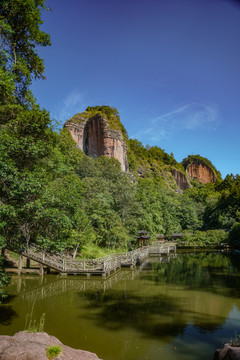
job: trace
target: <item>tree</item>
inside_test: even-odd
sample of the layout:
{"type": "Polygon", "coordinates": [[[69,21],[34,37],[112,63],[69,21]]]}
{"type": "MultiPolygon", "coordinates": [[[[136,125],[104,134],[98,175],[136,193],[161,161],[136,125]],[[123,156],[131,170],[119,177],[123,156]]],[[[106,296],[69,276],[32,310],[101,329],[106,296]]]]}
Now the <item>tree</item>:
{"type": "Polygon", "coordinates": [[[40,26],[43,22],[41,18],[41,12],[47,9],[45,5],[45,0],[1,0],[0,7],[0,65],[1,69],[0,74],[0,79],[1,83],[0,88],[0,104],[5,104],[9,100],[26,105],[29,101],[31,96],[29,90],[29,86],[33,77],[43,79],[44,67],[43,61],[37,53],[37,47],[50,45],[50,38],[48,34],[40,30],[40,26]]]}
{"type": "MultiPolygon", "coordinates": [[[[41,185],[36,182],[37,175],[30,172],[36,167],[36,158],[43,158],[48,150],[48,146],[43,147],[49,134],[49,117],[34,104],[33,97],[29,89],[32,78],[44,78],[43,74],[44,70],[43,60],[37,54],[36,47],[50,45],[49,35],[40,30],[41,18],[41,12],[45,8],[45,0],[1,0],[0,5],[0,172],[1,176],[0,181],[0,246],[4,247],[12,238],[16,241],[23,237],[26,242],[30,241],[30,231],[34,220],[33,211],[29,207],[34,201],[41,185]]],[[[2,288],[7,284],[8,279],[3,270],[1,256],[0,258],[0,301],[6,294],[2,288]]]]}
{"type": "Polygon", "coordinates": [[[35,104],[32,110],[22,110],[6,124],[1,128],[0,135],[0,171],[1,175],[0,184],[0,197],[1,201],[0,212],[0,234],[4,239],[7,244],[13,246],[23,244],[28,245],[30,241],[33,227],[36,222],[35,215],[36,201],[40,196],[49,179],[46,170],[46,160],[51,154],[55,139],[54,135],[49,128],[49,116],[45,110],[40,110],[35,104]]]}

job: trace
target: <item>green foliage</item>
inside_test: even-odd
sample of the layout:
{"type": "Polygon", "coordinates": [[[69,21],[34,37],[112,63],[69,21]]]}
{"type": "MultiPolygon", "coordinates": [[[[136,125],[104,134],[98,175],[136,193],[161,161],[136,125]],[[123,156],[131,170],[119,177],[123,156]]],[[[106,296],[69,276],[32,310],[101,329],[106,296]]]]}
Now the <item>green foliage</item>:
{"type": "Polygon", "coordinates": [[[108,119],[111,119],[111,117],[118,117],[120,120],[120,116],[119,113],[117,109],[109,106],[103,105],[101,106],[94,106],[92,107],[88,106],[85,111],[92,115],[93,116],[96,114],[100,113],[105,115],[108,119]]]}
{"type": "Polygon", "coordinates": [[[0,61],[0,65],[1,69],[0,74],[0,104],[15,101],[27,104],[30,98],[27,95],[32,77],[39,78],[44,78],[43,74],[44,70],[43,60],[38,55],[36,47],[50,45],[50,36],[39,29],[42,23],[41,16],[41,12],[46,9],[45,0],[2,0],[0,6],[0,34],[1,38],[0,61]]]}
{"type": "Polygon", "coordinates": [[[36,202],[47,183],[48,179],[46,175],[44,176],[45,161],[51,154],[51,149],[54,143],[54,138],[53,134],[49,128],[49,117],[46,111],[34,106],[32,110],[18,109],[14,118],[9,118],[5,125],[3,125],[0,134],[0,170],[1,174],[0,189],[1,206],[0,209],[0,235],[8,245],[14,245],[18,246],[24,242],[27,246],[30,240],[32,231],[37,231],[35,218],[36,206],[36,202]]]}
{"type": "Polygon", "coordinates": [[[240,335],[235,333],[235,336],[228,341],[229,344],[234,347],[240,347],[240,335]]]}
{"type": "Polygon", "coordinates": [[[162,164],[174,166],[181,169],[181,165],[177,163],[177,162],[174,158],[172,152],[171,155],[167,154],[164,150],[156,146],[152,147],[148,146],[144,147],[142,143],[136,139],[129,139],[128,144],[128,157],[129,167],[131,171],[135,171],[139,166],[143,166],[150,170],[152,173],[156,173],[158,165],[164,165],[162,164]]]}
{"type": "Polygon", "coordinates": [[[198,228],[197,211],[194,202],[187,196],[181,194],[175,193],[171,190],[167,188],[160,178],[140,178],[137,187],[137,196],[141,206],[141,216],[138,220],[138,225],[140,229],[143,228],[153,234],[162,233],[170,236],[172,233],[181,231],[183,229],[194,229],[198,228]]]}
{"type": "Polygon", "coordinates": [[[229,229],[233,226],[235,222],[240,222],[240,179],[239,174],[235,176],[227,176],[225,180],[216,185],[216,188],[218,196],[215,199],[215,201],[209,202],[206,207],[205,214],[205,223],[207,228],[218,228],[229,229]]]}
{"type": "Polygon", "coordinates": [[[223,230],[209,230],[207,231],[197,231],[193,234],[189,232],[185,232],[185,234],[182,240],[181,241],[181,246],[194,247],[214,247],[218,246],[224,242],[226,242],[228,237],[227,233],[223,230]]]}
{"type": "Polygon", "coordinates": [[[84,196],[84,200],[83,206],[88,217],[90,219],[92,228],[94,232],[95,241],[98,245],[110,248],[126,246],[128,234],[128,229],[134,221],[135,213],[138,211],[136,201],[134,197],[135,193],[135,187],[128,175],[121,172],[119,162],[112,158],[101,157],[95,160],[85,156],[80,163],[77,171],[82,179],[85,191],[84,196]]]}
{"type": "Polygon", "coordinates": [[[80,253],[81,259],[91,259],[105,257],[114,253],[117,252],[121,253],[122,252],[126,250],[126,248],[122,247],[113,248],[109,249],[105,247],[101,247],[96,244],[90,239],[88,239],[88,240],[83,246],[81,250],[81,255],[80,253]]]}
{"type": "Polygon", "coordinates": [[[52,346],[48,346],[46,349],[46,355],[49,360],[53,360],[54,359],[59,355],[61,354],[62,350],[62,348],[58,345],[54,345],[52,346]]]}

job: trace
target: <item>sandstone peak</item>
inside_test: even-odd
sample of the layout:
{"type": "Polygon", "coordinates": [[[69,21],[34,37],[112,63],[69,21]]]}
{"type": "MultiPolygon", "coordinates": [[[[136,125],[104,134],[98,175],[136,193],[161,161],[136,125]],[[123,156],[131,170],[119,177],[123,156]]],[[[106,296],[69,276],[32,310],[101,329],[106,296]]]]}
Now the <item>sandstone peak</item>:
{"type": "Polygon", "coordinates": [[[186,172],[190,179],[197,179],[200,183],[205,184],[210,182],[214,183],[218,177],[219,178],[221,179],[221,175],[210,161],[206,158],[202,157],[199,155],[191,155],[187,157],[189,158],[184,159],[182,163],[184,166],[186,170],[186,172]]]}
{"type": "Polygon", "coordinates": [[[89,107],[83,112],[77,114],[67,121],[64,126],[69,130],[78,147],[88,155],[92,157],[98,157],[103,155],[109,158],[114,157],[120,162],[122,171],[128,171],[127,152],[127,133],[120,120],[120,117],[117,109],[106,106],[96,106],[94,107],[89,107]]]}
{"type": "Polygon", "coordinates": [[[205,164],[199,163],[192,163],[188,165],[186,170],[188,175],[191,179],[197,179],[200,183],[205,184],[210,182],[214,183],[216,181],[216,177],[213,171],[210,167],[205,164]]]}

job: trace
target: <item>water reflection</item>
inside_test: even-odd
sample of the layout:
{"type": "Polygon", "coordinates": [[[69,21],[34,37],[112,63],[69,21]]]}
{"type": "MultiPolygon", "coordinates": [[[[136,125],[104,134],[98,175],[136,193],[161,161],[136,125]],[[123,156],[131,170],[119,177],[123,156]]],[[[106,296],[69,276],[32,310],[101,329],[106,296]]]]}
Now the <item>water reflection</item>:
{"type": "Polygon", "coordinates": [[[46,315],[46,331],[56,336],[63,342],[73,347],[86,349],[95,352],[104,360],[139,360],[164,358],[181,360],[189,358],[191,360],[211,359],[215,348],[227,338],[234,336],[234,331],[240,332],[240,302],[239,298],[240,284],[240,269],[239,254],[206,253],[184,254],[171,258],[151,259],[137,269],[120,271],[108,279],[94,278],[89,279],[71,276],[64,278],[60,276],[31,276],[27,275],[13,278],[9,290],[11,294],[17,294],[16,298],[10,299],[9,304],[0,307],[0,334],[10,334],[23,329],[26,314],[35,303],[34,315],[37,319],[44,311],[46,315]]]}
{"type": "Polygon", "coordinates": [[[12,307],[7,305],[1,305],[0,308],[0,324],[5,325],[10,325],[14,319],[15,318],[18,316],[16,312],[17,311],[14,311],[12,307]]]}
{"type": "Polygon", "coordinates": [[[155,263],[151,265],[152,272],[148,274],[145,274],[148,278],[158,284],[166,283],[179,284],[183,285],[189,290],[203,289],[210,292],[217,293],[224,293],[225,296],[234,296],[239,297],[240,293],[240,269],[239,254],[231,253],[223,253],[219,252],[213,253],[202,252],[200,253],[183,254],[176,259],[172,260],[168,265],[155,263]]]}

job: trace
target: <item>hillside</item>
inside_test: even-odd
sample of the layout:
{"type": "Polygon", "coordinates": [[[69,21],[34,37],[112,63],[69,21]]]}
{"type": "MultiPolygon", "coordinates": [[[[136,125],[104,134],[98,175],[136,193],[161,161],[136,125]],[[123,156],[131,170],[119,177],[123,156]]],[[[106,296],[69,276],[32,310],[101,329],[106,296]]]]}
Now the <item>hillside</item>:
{"type": "Polygon", "coordinates": [[[83,112],[75,115],[67,121],[64,126],[68,129],[77,145],[85,154],[95,158],[103,155],[109,158],[114,157],[120,162],[122,171],[133,173],[134,176],[147,177],[161,177],[166,186],[175,191],[183,191],[190,187],[190,181],[194,179],[202,183],[215,182],[217,178],[221,180],[221,176],[209,160],[204,158],[199,155],[194,156],[190,156],[181,163],[176,162],[172,153],[170,155],[158,146],[151,147],[149,146],[145,147],[136,139],[128,139],[128,135],[126,130],[120,120],[120,115],[117,109],[104,105],[102,106],[89,107],[83,112]]]}

